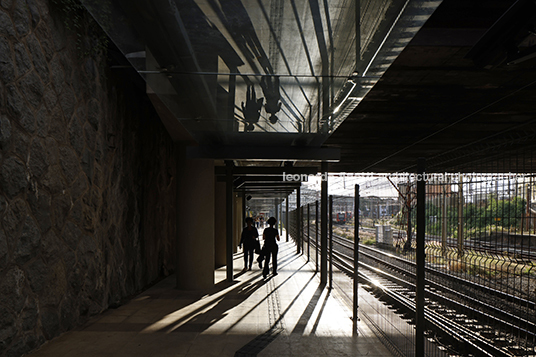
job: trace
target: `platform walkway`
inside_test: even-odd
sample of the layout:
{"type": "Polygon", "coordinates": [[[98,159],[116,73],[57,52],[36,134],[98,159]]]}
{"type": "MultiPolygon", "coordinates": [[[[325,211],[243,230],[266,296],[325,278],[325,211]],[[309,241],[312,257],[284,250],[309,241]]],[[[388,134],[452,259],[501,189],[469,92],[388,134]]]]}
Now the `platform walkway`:
{"type": "Polygon", "coordinates": [[[262,274],[256,263],[252,271],[242,272],[243,262],[241,253],[235,254],[235,282],[227,283],[225,267],[217,270],[215,276],[217,283],[213,289],[202,293],[175,290],[175,277],[171,276],[160,282],[117,309],[111,309],[92,319],[88,323],[49,342],[30,355],[34,357],[91,356],[112,356],[116,357],[137,356],[167,357],[190,356],[358,356],[384,357],[391,355],[364,323],[359,322],[358,335],[352,335],[352,323],[347,309],[320,284],[319,275],[314,273],[314,265],[306,263],[303,256],[296,255],[294,243],[281,242],[279,254],[279,275],[263,279],[262,274]]]}

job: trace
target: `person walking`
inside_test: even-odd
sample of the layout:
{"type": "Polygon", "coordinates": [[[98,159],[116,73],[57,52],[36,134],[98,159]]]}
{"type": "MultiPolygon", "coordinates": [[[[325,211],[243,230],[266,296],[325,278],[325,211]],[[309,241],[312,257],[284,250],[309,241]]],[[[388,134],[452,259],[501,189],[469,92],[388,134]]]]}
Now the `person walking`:
{"type": "Polygon", "coordinates": [[[265,261],[264,262],[263,277],[266,278],[269,273],[269,267],[270,259],[272,259],[272,270],[273,276],[278,275],[277,270],[277,260],[278,246],[277,242],[280,238],[278,231],[274,226],[276,225],[277,221],[275,217],[270,217],[267,222],[269,227],[264,229],[263,235],[265,256],[264,257],[265,261]]]}
{"type": "Polygon", "coordinates": [[[247,226],[243,230],[241,236],[240,245],[239,243],[240,249],[243,244],[244,267],[244,271],[252,268],[253,256],[257,238],[259,237],[258,231],[253,225],[253,218],[248,217],[245,219],[247,226]]]}

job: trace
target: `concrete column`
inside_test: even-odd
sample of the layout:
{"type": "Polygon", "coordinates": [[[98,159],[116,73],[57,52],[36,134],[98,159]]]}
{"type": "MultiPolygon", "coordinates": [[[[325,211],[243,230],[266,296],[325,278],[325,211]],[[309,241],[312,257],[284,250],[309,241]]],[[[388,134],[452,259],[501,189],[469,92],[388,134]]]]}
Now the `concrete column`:
{"type": "Polygon", "coordinates": [[[236,254],[238,246],[240,242],[242,229],[243,229],[243,223],[244,217],[243,219],[242,202],[242,198],[239,194],[235,194],[234,207],[234,217],[235,221],[234,226],[234,251],[236,254]]]}
{"type": "MultiPolygon", "coordinates": [[[[275,219],[276,217],[276,221],[279,221],[279,216],[278,212],[279,212],[278,208],[277,199],[274,199],[274,213],[273,215],[275,219]]],[[[277,230],[277,227],[276,228],[277,230]]]]}
{"type": "Polygon", "coordinates": [[[176,280],[178,289],[189,290],[203,290],[214,286],[214,263],[215,259],[214,242],[215,231],[214,227],[215,187],[214,161],[206,159],[189,160],[185,158],[185,150],[183,150],[183,157],[179,164],[178,172],[179,176],[177,211],[177,259],[176,280]]]}
{"type": "Polygon", "coordinates": [[[226,229],[226,218],[225,211],[226,207],[225,198],[225,191],[226,189],[225,182],[215,182],[215,215],[214,219],[215,231],[215,268],[218,268],[222,266],[226,265],[226,248],[225,243],[226,235],[225,237],[226,229]]]}
{"type": "Polygon", "coordinates": [[[241,194],[241,213],[242,211],[241,220],[241,227],[245,227],[246,225],[245,221],[246,215],[246,197],[245,192],[244,190],[241,194]]]}
{"type": "Polygon", "coordinates": [[[228,282],[232,282],[234,278],[233,265],[233,253],[236,247],[234,243],[233,228],[234,222],[233,218],[234,204],[233,181],[233,165],[232,161],[226,161],[226,189],[225,193],[226,199],[226,207],[225,211],[226,219],[226,237],[225,241],[226,247],[226,274],[228,282]]]}

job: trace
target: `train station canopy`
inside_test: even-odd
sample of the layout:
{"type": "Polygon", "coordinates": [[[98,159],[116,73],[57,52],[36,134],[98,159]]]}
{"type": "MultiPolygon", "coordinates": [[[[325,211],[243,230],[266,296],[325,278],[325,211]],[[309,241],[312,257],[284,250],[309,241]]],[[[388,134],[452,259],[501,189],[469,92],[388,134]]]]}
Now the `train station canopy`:
{"type": "Polygon", "coordinates": [[[527,146],[534,141],[536,110],[534,104],[536,96],[536,14],[534,1],[492,0],[322,0],[82,0],[83,4],[109,36],[127,61],[116,70],[134,70],[145,79],[148,94],[173,139],[188,143],[188,156],[232,160],[239,166],[257,166],[310,165],[321,161],[330,162],[330,171],[361,172],[390,172],[413,169],[417,157],[426,157],[435,170],[447,170],[475,160],[527,146]]]}

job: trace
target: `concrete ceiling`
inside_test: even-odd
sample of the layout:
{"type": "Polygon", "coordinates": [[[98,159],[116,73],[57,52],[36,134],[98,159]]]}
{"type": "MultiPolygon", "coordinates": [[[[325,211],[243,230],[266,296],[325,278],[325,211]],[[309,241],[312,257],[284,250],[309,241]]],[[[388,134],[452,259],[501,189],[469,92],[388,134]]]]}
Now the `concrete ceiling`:
{"type": "Polygon", "coordinates": [[[418,157],[426,157],[428,171],[499,171],[526,172],[534,170],[532,150],[536,137],[536,59],[532,56],[536,51],[536,7],[534,1],[498,1],[444,0],[431,17],[360,104],[324,144],[341,148],[341,162],[330,164],[330,171],[349,172],[386,172],[413,171],[418,157]]]}
{"type": "Polygon", "coordinates": [[[132,66],[146,80],[148,93],[173,139],[198,146],[187,151],[196,157],[212,157],[219,164],[233,159],[235,166],[260,167],[274,172],[269,180],[265,171],[235,174],[237,191],[254,196],[257,205],[267,210],[295,189],[294,185],[274,179],[279,169],[303,166],[319,168],[318,158],[333,158],[332,152],[321,151],[326,147],[340,149],[340,161],[329,160],[331,172],[396,172],[413,171],[418,157],[427,158],[427,171],[528,172],[534,168],[532,155],[536,134],[536,46],[536,12],[534,0],[363,0],[359,1],[251,0],[110,0],[103,12],[102,0],[82,0],[132,66]],[[280,78],[281,109],[276,124],[271,123],[266,108],[261,109],[259,121],[247,121],[241,103],[247,100],[248,87],[256,88],[257,97],[267,97],[262,80],[280,78]],[[356,15],[361,19],[360,26],[355,26],[356,15]]]}
{"type": "MultiPolygon", "coordinates": [[[[203,147],[195,150],[195,155],[222,159],[281,160],[281,153],[290,146],[317,149],[359,103],[438,6],[439,0],[226,0],[81,0],[131,65],[146,81],[148,93],[173,139],[203,147]],[[241,151],[250,153],[249,157],[229,157],[241,151]],[[278,148],[276,158],[269,157],[273,147],[278,148]],[[259,101],[258,110],[247,104],[259,101]],[[247,149],[265,147],[266,151],[247,149]]],[[[302,149],[289,150],[289,161],[299,156],[304,161],[324,160],[323,156],[315,157],[318,150],[306,155],[302,149]]]]}

